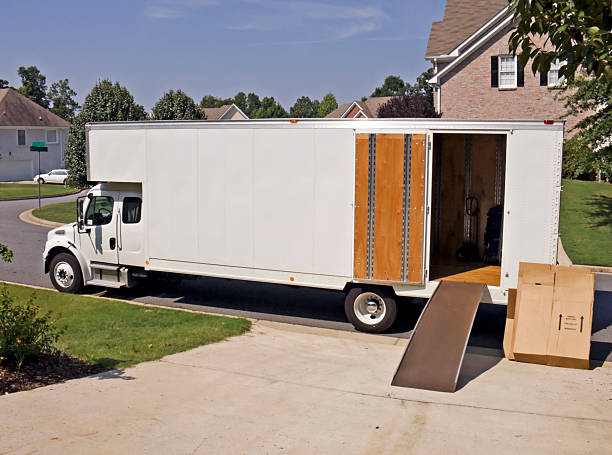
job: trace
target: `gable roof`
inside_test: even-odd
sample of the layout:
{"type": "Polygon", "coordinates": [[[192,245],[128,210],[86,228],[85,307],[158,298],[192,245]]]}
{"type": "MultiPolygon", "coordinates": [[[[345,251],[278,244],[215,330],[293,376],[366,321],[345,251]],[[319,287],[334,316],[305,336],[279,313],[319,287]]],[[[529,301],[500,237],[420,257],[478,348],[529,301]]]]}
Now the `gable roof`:
{"type": "Polygon", "coordinates": [[[0,89],[0,126],[28,127],[45,127],[70,128],[70,123],[22,95],[12,88],[0,89]]]}
{"type": "Polygon", "coordinates": [[[207,120],[221,120],[225,118],[230,117],[233,112],[239,112],[244,119],[250,118],[236,105],[234,104],[230,104],[215,108],[203,108],[207,120]]]}
{"type": "Polygon", "coordinates": [[[442,21],[433,22],[431,28],[425,56],[429,58],[448,54],[467,39],[500,12],[508,6],[508,0],[447,0],[442,21]]]}
{"type": "Polygon", "coordinates": [[[386,97],[372,97],[368,98],[364,101],[354,101],[350,103],[345,103],[343,104],[326,116],[326,118],[347,118],[356,105],[359,111],[367,118],[376,118],[378,117],[377,113],[380,106],[388,101],[393,97],[388,96],[386,97]]]}

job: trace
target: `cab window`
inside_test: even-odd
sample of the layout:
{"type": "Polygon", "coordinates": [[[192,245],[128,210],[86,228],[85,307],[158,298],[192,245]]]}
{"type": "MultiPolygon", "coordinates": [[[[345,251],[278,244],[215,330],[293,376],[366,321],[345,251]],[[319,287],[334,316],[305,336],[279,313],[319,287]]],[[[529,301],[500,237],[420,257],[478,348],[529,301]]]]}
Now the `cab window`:
{"type": "Polygon", "coordinates": [[[140,222],[141,216],[141,210],[142,202],[140,198],[134,197],[126,197],[123,199],[123,203],[122,222],[125,224],[135,224],[140,222]]]}
{"type": "Polygon", "coordinates": [[[106,196],[94,196],[90,202],[87,209],[86,222],[89,225],[104,225],[110,223],[112,219],[113,207],[113,198],[106,196]]]}

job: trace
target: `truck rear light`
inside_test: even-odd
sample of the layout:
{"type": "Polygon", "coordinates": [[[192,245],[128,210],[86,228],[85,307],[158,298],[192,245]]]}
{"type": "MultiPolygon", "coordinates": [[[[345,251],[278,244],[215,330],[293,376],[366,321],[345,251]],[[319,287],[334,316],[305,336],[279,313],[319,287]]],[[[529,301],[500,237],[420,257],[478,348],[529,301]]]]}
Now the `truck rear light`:
{"type": "Polygon", "coordinates": [[[544,120],[544,124],[547,125],[552,125],[554,124],[554,120],[544,120]]]}

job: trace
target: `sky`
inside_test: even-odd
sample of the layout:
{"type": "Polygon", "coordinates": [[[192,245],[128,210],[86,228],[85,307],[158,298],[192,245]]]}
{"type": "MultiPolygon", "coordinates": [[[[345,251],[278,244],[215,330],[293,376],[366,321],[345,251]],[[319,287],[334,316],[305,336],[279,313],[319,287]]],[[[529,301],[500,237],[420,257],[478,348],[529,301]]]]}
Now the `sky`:
{"type": "Polygon", "coordinates": [[[181,89],[198,102],[206,94],[231,98],[239,91],[258,93],[260,97],[274,96],[287,110],[300,95],[320,99],[331,90],[340,104],[367,96],[391,73],[411,82],[429,66],[424,57],[431,22],[442,19],[445,0],[297,0],[44,0],[0,0],[0,29],[4,33],[0,56],[0,77],[16,87],[21,84],[16,72],[19,66],[36,65],[47,78],[47,85],[67,77],[80,103],[97,81],[107,78],[127,87],[139,103],[149,110],[164,93],[171,89],[181,89]]]}

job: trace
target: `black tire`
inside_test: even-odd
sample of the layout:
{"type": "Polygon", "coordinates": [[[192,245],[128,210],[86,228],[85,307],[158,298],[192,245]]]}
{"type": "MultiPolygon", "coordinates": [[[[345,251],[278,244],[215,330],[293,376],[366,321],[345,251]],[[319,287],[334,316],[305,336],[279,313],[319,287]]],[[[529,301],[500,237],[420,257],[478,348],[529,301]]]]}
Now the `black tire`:
{"type": "Polygon", "coordinates": [[[395,295],[392,291],[379,287],[361,287],[357,286],[348,290],[345,299],[345,312],[348,319],[357,330],[370,333],[383,333],[391,327],[397,318],[397,307],[395,295]],[[373,314],[363,309],[367,302],[372,302],[378,305],[378,308],[373,314]]]}
{"type": "Polygon", "coordinates": [[[43,178],[39,178],[38,181],[38,183],[42,184],[46,183],[45,182],[43,178]]]}
{"type": "Polygon", "coordinates": [[[82,274],[78,260],[71,254],[67,253],[60,253],[52,258],[49,269],[49,273],[52,284],[60,292],[73,293],[77,293],[83,288],[83,279],[82,274]]]}

